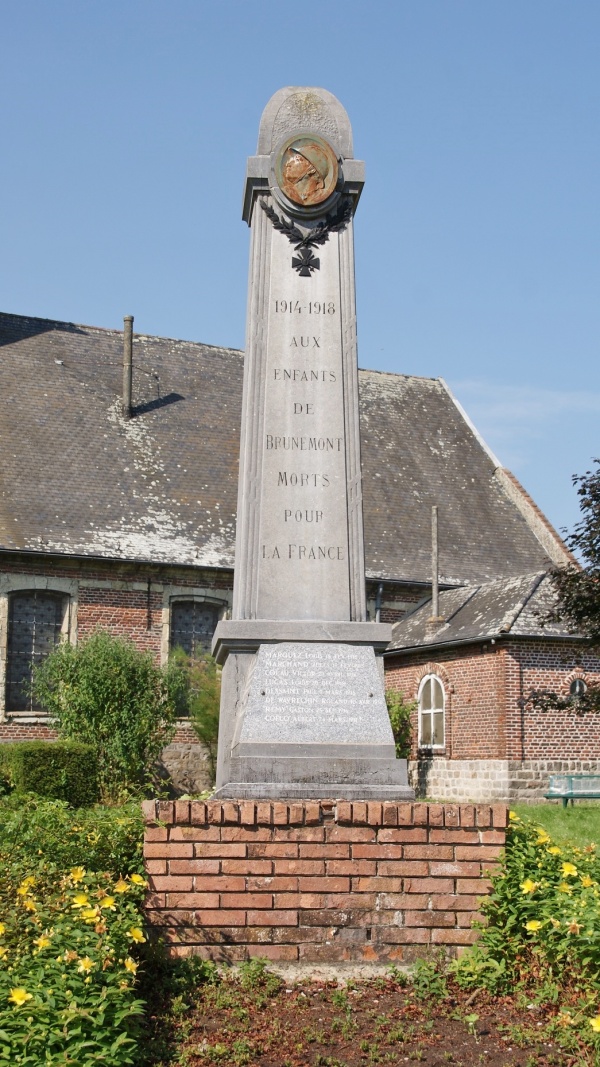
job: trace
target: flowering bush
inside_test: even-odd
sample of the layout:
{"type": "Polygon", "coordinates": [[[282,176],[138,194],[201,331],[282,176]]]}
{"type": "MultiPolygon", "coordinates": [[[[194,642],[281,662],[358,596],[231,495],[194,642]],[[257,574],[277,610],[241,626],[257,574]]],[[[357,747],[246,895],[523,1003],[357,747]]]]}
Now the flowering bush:
{"type": "MultiPolygon", "coordinates": [[[[140,910],[146,883],[140,871],[140,844],[129,850],[124,871],[95,869],[99,832],[92,830],[90,812],[85,832],[80,823],[82,812],[70,812],[73,838],[77,839],[80,862],[64,868],[51,856],[58,828],[45,834],[40,829],[40,808],[44,810],[47,828],[53,812],[58,814],[59,829],[64,833],[65,805],[45,801],[33,812],[38,829],[37,849],[33,850],[31,839],[20,840],[15,820],[4,816],[0,841],[0,862],[3,868],[0,898],[0,1063],[29,1067],[54,1065],[122,1067],[136,1063],[134,1056],[144,1005],[136,992],[137,947],[145,941],[140,910]],[[88,838],[88,849],[83,847],[82,834],[88,838]]],[[[113,809],[112,822],[133,823],[132,815],[113,809]]],[[[97,818],[107,820],[100,808],[97,818]]]]}
{"type": "Polygon", "coordinates": [[[528,989],[536,988],[558,1003],[562,994],[573,999],[574,1008],[560,1012],[556,1019],[558,1027],[578,1026],[593,1045],[599,1042],[595,1035],[600,1034],[600,858],[594,843],[581,848],[568,844],[557,845],[545,830],[512,814],[505,854],[499,873],[492,878],[492,891],[480,907],[485,918],[479,942],[453,968],[455,976],[461,985],[481,985],[493,991],[507,991],[519,984],[528,989]]]}

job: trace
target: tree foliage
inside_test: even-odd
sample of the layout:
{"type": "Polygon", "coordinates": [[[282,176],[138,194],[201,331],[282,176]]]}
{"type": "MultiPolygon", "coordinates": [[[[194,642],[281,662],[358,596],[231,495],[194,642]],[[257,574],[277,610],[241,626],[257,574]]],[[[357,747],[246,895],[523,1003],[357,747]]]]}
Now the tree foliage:
{"type": "Polygon", "coordinates": [[[174,663],[185,670],[187,681],[186,703],[192,726],[199,739],[206,748],[213,785],[215,780],[218,742],[221,678],[221,671],[213,657],[207,653],[191,657],[179,648],[174,651],[172,658],[174,663]]]}
{"type": "Polygon", "coordinates": [[[391,689],[386,691],[386,702],[395,743],[397,758],[406,759],[410,758],[412,733],[411,715],[416,706],[416,702],[405,702],[403,694],[398,691],[391,689]]]}
{"type": "Polygon", "coordinates": [[[103,631],[98,631],[77,646],[65,642],[58,645],[35,671],[32,688],[37,701],[48,711],[61,737],[93,745],[98,755],[100,788],[103,796],[113,800],[129,792],[138,792],[150,785],[154,766],[163,748],[173,737],[177,717],[182,713],[185,697],[186,681],[184,673],[177,664],[171,663],[165,668],[158,668],[151,653],[140,651],[132,642],[103,631]]]}
{"type": "MultiPolygon", "coordinates": [[[[589,650],[600,656],[600,459],[595,459],[596,468],[572,477],[580,500],[581,517],[566,540],[568,547],[581,561],[581,566],[574,564],[551,571],[551,576],[558,602],[556,607],[547,617],[548,621],[562,621],[574,633],[580,634],[587,639],[589,650]]],[[[570,706],[580,713],[589,710],[600,711],[600,686],[590,682],[584,695],[576,698],[560,696],[554,692],[532,693],[532,705],[545,710],[570,706]]]]}

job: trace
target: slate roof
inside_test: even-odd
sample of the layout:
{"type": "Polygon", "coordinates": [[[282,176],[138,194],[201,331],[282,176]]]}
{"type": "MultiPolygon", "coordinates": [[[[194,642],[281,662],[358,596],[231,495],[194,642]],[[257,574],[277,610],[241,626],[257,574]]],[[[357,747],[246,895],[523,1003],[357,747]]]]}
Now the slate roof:
{"type": "MultiPolygon", "coordinates": [[[[122,332],[0,313],[0,437],[2,456],[0,491],[0,548],[228,568],[233,567],[243,352],[172,339],[134,335],[133,418],[126,420],[121,415],[122,332]]],[[[439,504],[441,578],[447,583],[472,582],[544,570],[550,562],[533,528],[499,483],[496,464],[440,380],[360,370],[361,430],[367,575],[385,579],[427,582],[430,576],[430,505],[439,504]]]]}
{"type": "Polygon", "coordinates": [[[394,626],[392,640],[387,652],[413,650],[417,647],[435,647],[503,638],[509,636],[555,638],[573,637],[562,623],[542,623],[542,619],[555,603],[552,584],[546,572],[509,578],[501,578],[484,584],[441,591],[439,598],[440,624],[429,623],[432,610],[431,599],[394,626]]]}

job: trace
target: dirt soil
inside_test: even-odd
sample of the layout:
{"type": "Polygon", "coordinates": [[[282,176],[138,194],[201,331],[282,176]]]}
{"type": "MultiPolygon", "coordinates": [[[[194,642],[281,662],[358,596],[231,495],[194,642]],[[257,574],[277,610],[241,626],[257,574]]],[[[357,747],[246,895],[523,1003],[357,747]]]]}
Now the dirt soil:
{"type": "Polygon", "coordinates": [[[556,1008],[530,1005],[522,994],[493,998],[481,990],[472,995],[450,985],[444,994],[432,990],[425,1000],[418,998],[415,989],[389,977],[357,981],[339,989],[335,981],[305,981],[291,985],[270,974],[257,983],[231,976],[216,984],[204,984],[172,1003],[169,1018],[154,1016],[156,1065],[174,1064],[197,1067],[215,1063],[235,1067],[368,1067],[372,1064],[425,1064],[429,1067],[546,1067],[596,1067],[593,1050],[574,1049],[570,1052],[556,1042],[556,1008]]]}

